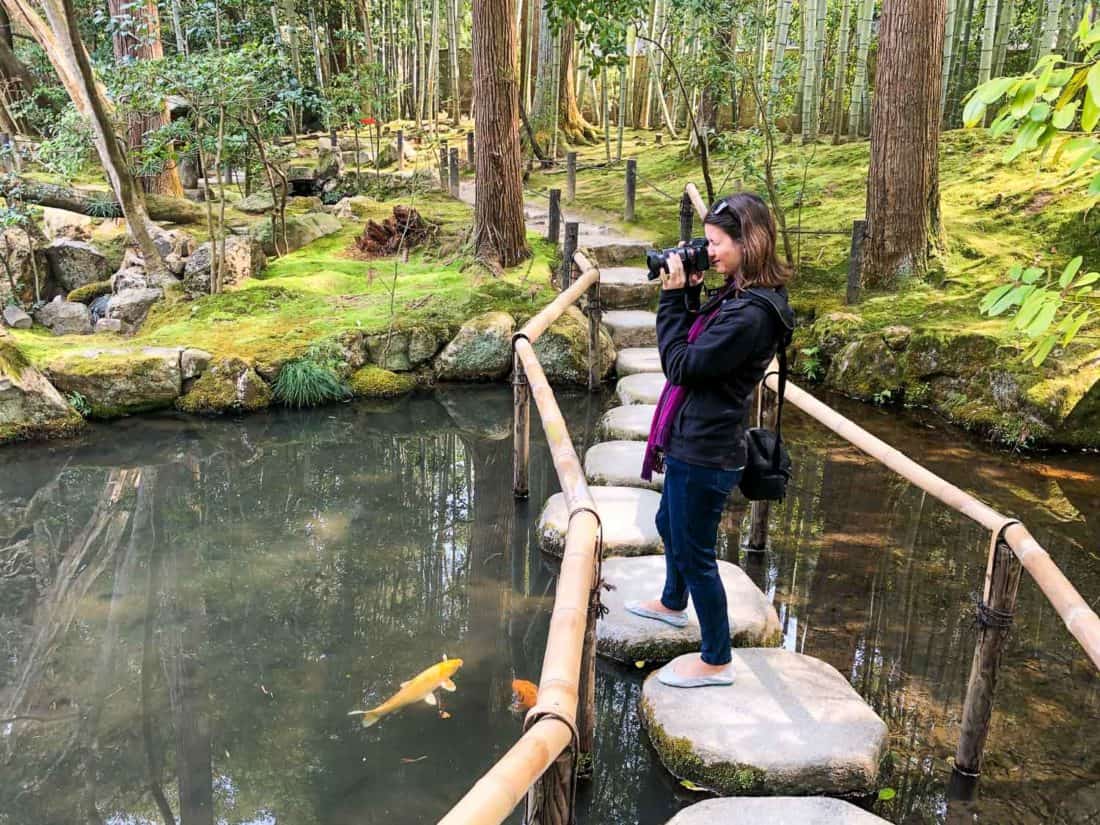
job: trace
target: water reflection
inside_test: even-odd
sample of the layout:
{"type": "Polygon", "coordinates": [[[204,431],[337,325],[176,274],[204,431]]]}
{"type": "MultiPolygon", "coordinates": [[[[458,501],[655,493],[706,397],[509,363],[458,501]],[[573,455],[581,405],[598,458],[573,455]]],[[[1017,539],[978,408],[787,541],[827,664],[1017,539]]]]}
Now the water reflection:
{"type": "MultiPolygon", "coordinates": [[[[536,424],[532,431],[531,502],[517,506],[511,498],[510,396],[503,388],[474,388],[392,403],[210,422],[166,416],[94,428],[81,444],[18,447],[0,453],[0,824],[98,822],[171,823],[415,823],[435,821],[515,739],[522,722],[508,710],[512,678],[537,681],[553,594],[553,566],[539,555],[531,521],[557,484],[536,424]],[[444,653],[466,660],[441,708],[408,707],[364,731],[346,711],[375,704],[444,653]]],[[[1025,577],[1017,628],[1010,638],[979,799],[966,807],[947,800],[946,786],[974,638],[971,599],[983,576],[988,535],[805,422],[792,422],[796,474],[788,500],[772,512],[772,547],[767,554],[740,552],[744,507],[733,505],[722,522],[722,554],[740,564],[777,605],[787,648],[823,658],[839,669],[891,725],[891,765],[882,782],[896,793],[874,810],[896,823],[1085,823],[1097,815],[1100,781],[1097,677],[1052,610],[1025,577]]],[[[1037,465],[976,451],[917,426],[899,426],[861,409],[867,423],[956,482],[1022,517],[1088,599],[1099,593],[1100,483],[1094,459],[1066,459],[1037,465]]],[[[596,775],[581,791],[581,822],[656,824],[696,798],[663,770],[649,747],[636,710],[643,673],[599,664],[596,775]]],[[[585,394],[562,397],[579,451],[591,443],[603,400],[585,394]]]]}

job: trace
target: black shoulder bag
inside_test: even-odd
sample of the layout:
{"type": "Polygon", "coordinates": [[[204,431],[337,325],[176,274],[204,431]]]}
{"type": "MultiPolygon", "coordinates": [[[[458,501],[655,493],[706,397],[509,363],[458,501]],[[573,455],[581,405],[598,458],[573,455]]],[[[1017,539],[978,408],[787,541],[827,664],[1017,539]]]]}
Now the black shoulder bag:
{"type": "Polygon", "coordinates": [[[786,348],[792,340],[793,326],[788,324],[768,291],[753,289],[747,290],[745,294],[760,304],[769,307],[777,321],[780,337],[777,353],[779,363],[778,382],[778,396],[775,432],[761,426],[746,430],[747,460],[739,485],[744,497],[751,501],[778,501],[784,499],[788,481],[791,475],[791,460],[781,438],[781,422],[787,374],[786,348]]]}

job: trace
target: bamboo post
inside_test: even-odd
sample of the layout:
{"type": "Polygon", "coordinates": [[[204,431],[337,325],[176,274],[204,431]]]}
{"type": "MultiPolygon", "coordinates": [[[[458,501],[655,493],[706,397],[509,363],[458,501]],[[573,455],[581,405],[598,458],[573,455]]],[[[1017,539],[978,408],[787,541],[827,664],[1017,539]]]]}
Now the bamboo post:
{"type": "Polygon", "coordinates": [[[566,159],[567,180],[566,187],[566,202],[571,203],[575,200],[576,186],[577,158],[577,152],[567,152],[566,159]]]}
{"type": "Polygon", "coordinates": [[[404,170],[404,129],[398,129],[396,135],[398,170],[404,170]]]}
{"type": "Polygon", "coordinates": [[[679,214],[680,222],[680,229],[679,236],[681,241],[686,242],[691,240],[693,229],[694,209],[690,197],[685,193],[681,198],[679,214]]]}
{"type": "Polygon", "coordinates": [[[475,164],[474,132],[471,130],[466,133],[467,157],[467,161],[470,168],[474,168],[475,164]]]}
{"type": "Polygon", "coordinates": [[[450,189],[453,197],[458,198],[460,194],[459,162],[459,150],[456,146],[449,149],[450,157],[449,169],[450,175],[450,189]]]}
{"type": "Polygon", "coordinates": [[[589,327],[588,344],[589,367],[588,388],[590,392],[596,392],[599,388],[602,376],[602,366],[600,362],[600,348],[599,333],[602,313],[600,295],[600,283],[598,279],[593,282],[588,292],[587,314],[589,327]]]}
{"type": "Polygon", "coordinates": [[[513,432],[513,493],[515,499],[527,499],[529,494],[530,419],[530,389],[523,365],[518,356],[514,355],[513,380],[514,421],[513,432]]]}
{"type": "MultiPolygon", "coordinates": [[[[753,501],[750,506],[748,535],[740,546],[747,552],[766,552],[768,548],[770,505],[770,501],[753,501]]],[[[754,394],[754,400],[756,426],[774,429],[777,409],[775,396],[761,381],[754,394]]]]}
{"type": "Polygon", "coordinates": [[[561,212],[560,203],[561,189],[549,189],[549,212],[548,217],[547,240],[555,244],[559,243],[561,212]]]}
{"type": "Polygon", "coordinates": [[[697,188],[692,182],[685,185],[685,191],[700,218],[704,219],[709,210],[697,188]]]}
{"type": "Polygon", "coordinates": [[[982,600],[978,606],[978,637],[972,662],[962,717],[960,737],[956,752],[954,769],[965,776],[976,777],[981,773],[983,749],[988,734],[998,673],[1005,642],[1013,621],[1022,567],[1001,532],[994,537],[990,552],[982,600]]]}
{"type": "Polygon", "coordinates": [[[636,159],[627,159],[626,164],[625,193],[624,220],[627,222],[633,222],[635,218],[636,181],[637,175],[637,163],[636,159]]]}
{"type": "Polygon", "coordinates": [[[860,278],[862,245],[866,235],[867,220],[853,220],[846,294],[845,302],[850,305],[858,302],[860,295],[860,278]]]}
{"type": "Polygon", "coordinates": [[[561,290],[567,289],[572,281],[573,267],[573,257],[577,250],[579,234],[579,224],[575,222],[565,222],[565,234],[563,246],[563,257],[560,274],[561,290]]]}
{"type": "Polygon", "coordinates": [[[596,660],[596,624],[598,617],[600,603],[599,598],[600,582],[597,581],[590,595],[586,627],[582,651],[579,692],[578,723],[579,774],[589,779],[594,772],[596,702],[595,704],[596,660]]]}

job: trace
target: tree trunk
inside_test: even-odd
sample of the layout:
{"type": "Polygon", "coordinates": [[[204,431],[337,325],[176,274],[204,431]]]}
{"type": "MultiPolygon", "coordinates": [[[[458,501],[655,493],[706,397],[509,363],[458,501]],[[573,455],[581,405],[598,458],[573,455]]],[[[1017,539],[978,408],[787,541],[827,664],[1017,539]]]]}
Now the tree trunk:
{"type": "Polygon", "coordinates": [[[958,97],[961,91],[969,87],[963,86],[968,62],[971,30],[973,19],[975,0],[959,0],[960,4],[966,3],[964,16],[962,21],[962,36],[960,40],[962,47],[955,74],[952,89],[947,107],[947,117],[949,123],[954,122],[956,114],[958,97]]]}
{"type": "MultiPolygon", "coordinates": [[[[1001,0],[1001,8],[994,43],[994,50],[992,72],[992,76],[1002,76],[1004,69],[1007,52],[1008,39],[1016,10],[1017,0],[1001,0]]],[[[947,47],[945,43],[945,51],[947,47]]]]}
{"type": "Polygon", "coordinates": [[[778,100],[785,66],[786,46],[793,6],[792,0],[778,0],[776,12],[775,37],[773,41],[773,48],[769,90],[765,115],[769,117],[774,113],[776,101],[778,100]]]}
{"type": "MultiPolygon", "coordinates": [[[[28,203],[65,210],[86,215],[103,217],[104,209],[103,199],[89,192],[38,182],[23,178],[8,176],[0,179],[0,196],[28,203]]],[[[145,199],[148,213],[153,220],[176,223],[200,223],[203,219],[202,209],[198,204],[186,199],[152,194],[145,199]]],[[[116,201],[113,216],[123,216],[122,207],[116,201]]]]}
{"type": "Polygon", "coordinates": [[[803,7],[803,73],[801,79],[802,98],[801,109],[801,135],[803,144],[813,142],[816,138],[816,103],[814,98],[818,60],[816,51],[817,45],[816,27],[818,5],[825,0],[805,0],[803,7]]]}
{"type": "Polygon", "coordinates": [[[574,60],[575,22],[571,19],[566,21],[562,29],[559,47],[561,58],[561,69],[559,77],[559,127],[569,144],[590,144],[598,140],[598,131],[584,118],[577,101],[574,60]]]}
{"type": "Polygon", "coordinates": [[[880,37],[872,111],[871,150],[866,211],[870,233],[863,246],[862,283],[866,288],[893,287],[900,276],[926,274],[930,252],[939,246],[938,143],[945,0],[886,0],[880,25],[880,37]]]}
{"type": "Polygon", "coordinates": [[[503,267],[511,267],[528,257],[523,210],[521,157],[518,127],[518,93],[515,72],[501,67],[515,67],[515,47],[510,0],[473,0],[472,29],[475,134],[479,135],[479,150],[475,155],[477,184],[475,204],[474,246],[478,257],[503,267]]]}
{"type": "Polygon", "coordinates": [[[981,85],[990,79],[993,61],[994,47],[994,40],[996,33],[997,11],[997,0],[986,0],[984,19],[981,38],[981,48],[977,81],[977,85],[981,85]]]}
{"type": "MultiPolygon", "coordinates": [[[[163,56],[158,9],[155,0],[146,0],[142,3],[125,2],[121,0],[107,0],[113,24],[113,42],[115,61],[121,63],[138,60],[160,60],[163,56]]],[[[127,146],[132,151],[140,150],[146,134],[167,125],[169,121],[167,106],[163,105],[159,111],[129,114],[127,125],[127,146]]],[[[137,178],[143,191],[182,198],[183,190],[175,163],[169,160],[160,172],[137,178]]]]}
{"type": "Polygon", "coordinates": [[[858,139],[864,118],[863,109],[868,73],[868,55],[871,37],[871,26],[875,0],[862,0],[857,27],[857,53],[849,115],[848,131],[850,139],[858,139]]]}
{"type": "Polygon", "coordinates": [[[1063,0],[1047,0],[1046,13],[1040,38],[1038,57],[1052,53],[1056,47],[1059,30],[1059,26],[1063,0]]]}
{"type": "Polygon", "coordinates": [[[947,5],[941,87],[941,127],[946,128],[946,116],[949,82],[954,66],[956,32],[959,18],[958,11],[961,0],[947,0],[947,5]]]}
{"type": "Polygon", "coordinates": [[[439,96],[438,88],[439,68],[439,46],[440,36],[439,13],[439,0],[432,0],[429,49],[429,59],[426,80],[426,93],[428,104],[428,109],[433,118],[433,124],[438,124],[439,96]]]}
{"type": "Polygon", "coordinates": [[[844,94],[847,78],[847,64],[849,37],[849,21],[851,0],[843,0],[840,27],[838,35],[838,41],[837,60],[835,72],[834,95],[832,119],[833,123],[833,145],[839,144],[842,140],[844,105],[844,94]]]}
{"type": "MultiPolygon", "coordinates": [[[[177,53],[184,56],[189,55],[189,50],[187,40],[182,27],[180,11],[179,0],[171,0],[171,14],[174,34],[176,42],[177,53]]],[[[274,12],[274,5],[271,10],[274,12]]]]}
{"type": "Polygon", "coordinates": [[[457,0],[444,0],[447,12],[447,26],[450,86],[450,110],[453,123],[457,126],[461,117],[461,90],[458,45],[458,10],[456,6],[457,0]]]}
{"type": "Polygon", "coordinates": [[[529,117],[536,139],[540,145],[549,148],[554,115],[553,107],[555,91],[555,83],[557,79],[555,54],[558,38],[554,37],[550,24],[548,0],[542,0],[539,6],[540,11],[539,18],[537,64],[532,102],[529,117]]]}

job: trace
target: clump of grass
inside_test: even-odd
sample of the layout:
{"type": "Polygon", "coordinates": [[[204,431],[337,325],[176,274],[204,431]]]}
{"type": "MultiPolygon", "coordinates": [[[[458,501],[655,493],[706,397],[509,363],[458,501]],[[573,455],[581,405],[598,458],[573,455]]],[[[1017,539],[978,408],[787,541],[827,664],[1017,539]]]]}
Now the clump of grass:
{"type": "Polygon", "coordinates": [[[351,393],[331,367],[320,364],[308,357],[304,357],[287,362],[281,369],[273,385],[273,392],[276,399],[285,405],[299,408],[319,405],[347,399],[351,393]]]}

